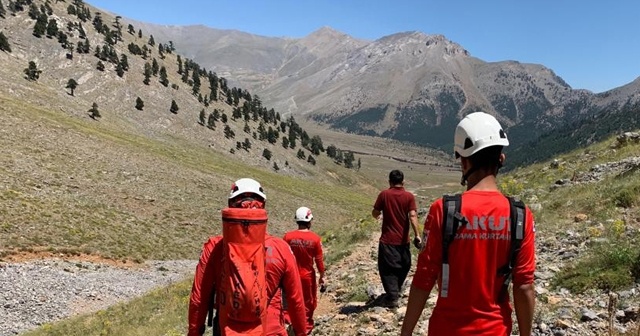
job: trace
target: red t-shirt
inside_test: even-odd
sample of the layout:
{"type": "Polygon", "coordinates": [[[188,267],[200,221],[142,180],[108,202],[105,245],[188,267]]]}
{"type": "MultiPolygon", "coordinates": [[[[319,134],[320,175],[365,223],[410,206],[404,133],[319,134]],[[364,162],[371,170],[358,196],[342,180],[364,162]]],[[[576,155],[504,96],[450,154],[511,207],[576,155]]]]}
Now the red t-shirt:
{"type": "MultiPolygon", "coordinates": [[[[267,294],[270,299],[267,309],[267,318],[266,335],[280,335],[285,334],[283,323],[281,289],[285,291],[291,321],[298,335],[306,335],[306,324],[305,309],[300,278],[294,255],[286,242],[279,238],[267,235],[265,239],[266,267],[266,276],[267,294]]],[[[217,236],[209,239],[204,245],[196,271],[190,297],[188,316],[189,323],[188,330],[188,336],[200,336],[200,328],[204,326],[213,292],[219,282],[220,267],[222,258],[222,236],[217,236]]]]}
{"type": "Polygon", "coordinates": [[[375,209],[382,212],[382,233],[380,239],[381,243],[392,245],[402,245],[409,242],[409,233],[410,223],[409,212],[417,209],[414,195],[406,190],[402,187],[391,187],[388,189],[384,190],[379,194],[373,207],[375,209]]]}
{"type": "MultiPolygon", "coordinates": [[[[497,270],[507,263],[510,249],[510,227],[509,223],[510,209],[508,199],[497,191],[468,191],[462,194],[462,205],[461,212],[470,224],[459,228],[458,233],[449,247],[449,289],[447,298],[439,297],[429,322],[429,336],[440,335],[454,336],[471,335],[499,336],[510,335],[512,323],[510,302],[505,301],[501,303],[496,303],[501,287],[503,278],[497,275],[497,270]]],[[[443,204],[440,198],[432,204],[426,221],[424,234],[426,243],[424,250],[419,254],[413,286],[429,291],[437,280],[439,289],[442,284],[441,272],[442,268],[443,204]]],[[[534,278],[535,264],[535,253],[534,240],[535,232],[533,215],[526,209],[525,234],[513,273],[513,282],[515,286],[532,283],[534,278]]]]}
{"type": "Polygon", "coordinates": [[[323,261],[323,256],[322,245],[320,236],[313,232],[308,230],[294,230],[285,234],[284,239],[289,245],[295,256],[300,274],[301,277],[315,277],[314,262],[320,273],[324,273],[325,269],[323,261]]]}

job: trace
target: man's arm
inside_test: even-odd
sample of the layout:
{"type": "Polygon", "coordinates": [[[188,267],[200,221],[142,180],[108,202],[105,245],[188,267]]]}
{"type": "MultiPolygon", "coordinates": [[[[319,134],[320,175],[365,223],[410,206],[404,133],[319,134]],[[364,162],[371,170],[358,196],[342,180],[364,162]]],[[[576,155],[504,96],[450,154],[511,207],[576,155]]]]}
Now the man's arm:
{"type": "Polygon", "coordinates": [[[429,296],[431,290],[427,291],[418,287],[412,285],[410,290],[406,313],[402,323],[401,336],[411,336],[416,325],[421,315],[426,303],[429,296]]]}
{"type": "Polygon", "coordinates": [[[383,192],[379,193],[373,206],[372,215],[373,218],[377,220],[380,216],[382,212],[383,206],[383,192]]]}
{"type": "Polygon", "coordinates": [[[530,336],[532,331],[532,324],[534,316],[535,300],[535,294],[533,284],[525,284],[518,286],[513,286],[513,294],[515,310],[519,329],[521,336],[530,336]]]}
{"type": "Polygon", "coordinates": [[[306,325],[305,308],[302,287],[300,277],[295,258],[288,245],[285,244],[281,252],[284,260],[285,268],[282,281],[282,285],[286,296],[287,305],[287,309],[296,336],[302,336],[306,335],[306,325]]]}
{"type": "Polygon", "coordinates": [[[514,306],[521,336],[531,336],[532,325],[534,316],[535,300],[534,282],[535,264],[535,223],[531,212],[528,208],[526,212],[525,235],[513,272],[513,290],[514,306]]]}
{"type": "Polygon", "coordinates": [[[205,330],[205,325],[206,319],[211,302],[212,294],[215,290],[215,271],[212,263],[208,263],[216,246],[221,241],[214,238],[206,242],[203,248],[198,265],[197,265],[191,292],[188,313],[188,336],[199,336],[204,334],[205,330]]]}
{"type": "Polygon", "coordinates": [[[419,230],[418,218],[416,210],[412,210],[409,212],[409,216],[412,228],[414,233],[414,237],[420,239],[419,230]]]}
{"type": "Polygon", "coordinates": [[[323,249],[321,240],[318,236],[318,239],[316,243],[316,248],[317,250],[315,255],[315,259],[316,267],[318,268],[319,276],[319,284],[322,285],[324,284],[325,264],[324,266],[323,249]]]}

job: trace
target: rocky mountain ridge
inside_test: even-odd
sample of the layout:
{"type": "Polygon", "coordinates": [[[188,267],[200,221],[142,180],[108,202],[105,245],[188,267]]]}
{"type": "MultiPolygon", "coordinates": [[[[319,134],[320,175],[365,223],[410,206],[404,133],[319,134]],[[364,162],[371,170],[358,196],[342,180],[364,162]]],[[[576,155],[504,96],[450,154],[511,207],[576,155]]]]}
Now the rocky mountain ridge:
{"type": "Polygon", "coordinates": [[[266,37],[199,26],[195,28],[151,25],[147,24],[146,28],[176,42],[177,47],[212,69],[259,92],[267,102],[285,113],[304,116],[325,126],[349,132],[380,136],[448,149],[451,144],[450,134],[458,120],[466,113],[481,110],[494,114],[506,125],[516,147],[538,140],[540,136],[569,128],[576,123],[605,114],[618,114],[623,105],[637,102],[640,95],[640,83],[635,81],[620,88],[597,94],[585,90],[573,89],[550,69],[542,65],[521,63],[516,61],[486,62],[474,57],[463,47],[441,35],[428,35],[421,32],[406,32],[383,37],[374,41],[361,41],[326,26],[300,39],[266,37]],[[191,28],[200,32],[197,39],[187,33],[191,28]]]}

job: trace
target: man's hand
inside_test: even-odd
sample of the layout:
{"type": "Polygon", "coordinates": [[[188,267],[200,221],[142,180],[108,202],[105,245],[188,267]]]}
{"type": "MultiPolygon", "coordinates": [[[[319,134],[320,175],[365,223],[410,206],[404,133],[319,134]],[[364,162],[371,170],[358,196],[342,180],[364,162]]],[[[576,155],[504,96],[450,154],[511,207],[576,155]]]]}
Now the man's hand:
{"type": "Polygon", "coordinates": [[[421,239],[417,234],[414,238],[413,243],[415,247],[419,250],[422,248],[422,243],[423,243],[421,239]]]}
{"type": "Polygon", "coordinates": [[[322,275],[319,279],[318,284],[319,282],[320,287],[319,289],[320,293],[324,293],[326,290],[326,286],[322,275]]]}

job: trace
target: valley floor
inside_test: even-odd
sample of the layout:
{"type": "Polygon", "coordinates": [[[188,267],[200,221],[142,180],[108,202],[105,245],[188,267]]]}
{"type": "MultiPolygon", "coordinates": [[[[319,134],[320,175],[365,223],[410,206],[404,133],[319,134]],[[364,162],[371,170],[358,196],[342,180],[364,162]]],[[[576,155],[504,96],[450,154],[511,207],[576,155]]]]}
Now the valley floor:
{"type": "Polygon", "coordinates": [[[0,317],[0,335],[4,336],[15,335],[38,327],[44,324],[81,314],[93,313],[113,305],[140,296],[153,289],[167,286],[192,274],[197,261],[149,261],[143,264],[115,265],[78,260],[66,260],[58,258],[50,258],[22,262],[0,263],[0,317]]]}

